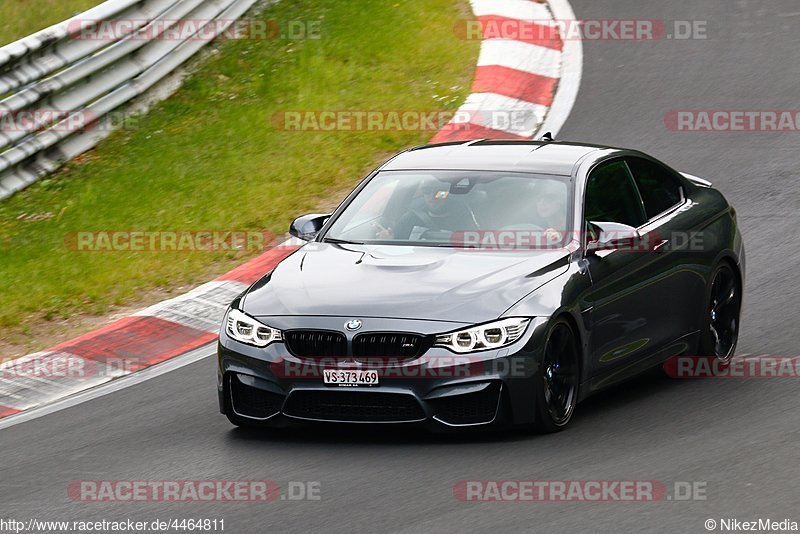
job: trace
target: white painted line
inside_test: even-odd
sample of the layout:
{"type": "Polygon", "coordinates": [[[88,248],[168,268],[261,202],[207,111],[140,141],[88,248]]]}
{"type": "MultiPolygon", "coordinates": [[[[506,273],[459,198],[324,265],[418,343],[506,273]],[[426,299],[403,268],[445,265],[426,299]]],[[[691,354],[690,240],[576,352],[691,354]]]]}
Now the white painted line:
{"type": "Polygon", "coordinates": [[[0,420],[0,430],[45,416],[115,392],[141,383],[199,361],[214,354],[216,343],[211,343],[185,354],[135,373],[116,379],[99,386],[85,390],[49,404],[7,417],[0,420]]]}
{"type": "Polygon", "coordinates": [[[496,15],[508,18],[532,21],[548,21],[552,19],[550,12],[544,4],[540,4],[530,0],[471,0],[471,5],[473,12],[476,17],[491,15],[496,15]]]}
{"type": "MultiPolygon", "coordinates": [[[[551,132],[556,137],[570,115],[578,96],[582,78],[583,60],[583,48],[581,39],[569,39],[564,41],[564,46],[562,54],[562,63],[560,79],[554,100],[542,126],[540,131],[544,133],[551,132]]],[[[550,0],[549,4],[554,16],[558,20],[576,20],[575,14],[568,0],[550,0]]]]}
{"type": "Polygon", "coordinates": [[[559,78],[561,74],[562,52],[534,44],[511,40],[490,39],[482,42],[477,66],[484,66],[497,65],[552,78],[559,78]]]}

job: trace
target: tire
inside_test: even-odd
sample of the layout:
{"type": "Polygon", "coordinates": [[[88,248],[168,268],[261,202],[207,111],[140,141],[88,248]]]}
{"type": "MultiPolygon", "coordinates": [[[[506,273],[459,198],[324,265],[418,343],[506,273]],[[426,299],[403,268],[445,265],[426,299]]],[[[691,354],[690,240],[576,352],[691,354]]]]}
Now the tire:
{"type": "Polygon", "coordinates": [[[534,430],[540,433],[551,433],[564,430],[570,423],[577,403],[580,380],[580,351],[576,336],[569,322],[562,318],[555,321],[549,328],[546,335],[542,356],[542,362],[534,379],[534,387],[536,398],[534,430]]]}
{"type": "Polygon", "coordinates": [[[719,362],[727,365],[733,356],[738,340],[742,298],[742,291],[738,275],[729,262],[723,260],[712,272],[706,294],[699,346],[699,356],[717,358],[719,362]]]}

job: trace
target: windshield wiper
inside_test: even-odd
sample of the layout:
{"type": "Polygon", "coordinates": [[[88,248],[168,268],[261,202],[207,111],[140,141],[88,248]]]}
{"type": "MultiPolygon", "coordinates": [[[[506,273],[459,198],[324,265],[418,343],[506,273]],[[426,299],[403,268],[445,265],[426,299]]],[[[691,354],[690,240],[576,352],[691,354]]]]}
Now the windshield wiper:
{"type": "Polygon", "coordinates": [[[323,242],[335,244],[341,244],[360,245],[364,245],[364,243],[363,242],[359,242],[340,239],[334,238],[324,237],[323,242]]]}

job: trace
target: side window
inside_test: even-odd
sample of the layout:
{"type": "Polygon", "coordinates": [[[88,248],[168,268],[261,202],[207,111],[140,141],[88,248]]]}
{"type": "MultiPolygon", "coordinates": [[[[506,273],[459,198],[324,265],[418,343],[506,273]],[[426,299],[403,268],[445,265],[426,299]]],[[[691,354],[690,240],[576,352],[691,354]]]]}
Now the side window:
{"type": "Polygon", "coordinates": [[[639,227],[645,222],[645,218],[640,198],[626,164],[623,160],[617,160],[602,165],[593,171],[589,177],[586,190],[585,203],[585,217],[586,221],[623,223],[634,227],[639,227]]]}
{"type": "Polygon", "coordinates": [[[677,179],[670,170],[650,161],[638,158],[629,158],[628,163],[643,200],[647,218],[651,219],[675,206],[682,200],[681,185],[677,179]]]}

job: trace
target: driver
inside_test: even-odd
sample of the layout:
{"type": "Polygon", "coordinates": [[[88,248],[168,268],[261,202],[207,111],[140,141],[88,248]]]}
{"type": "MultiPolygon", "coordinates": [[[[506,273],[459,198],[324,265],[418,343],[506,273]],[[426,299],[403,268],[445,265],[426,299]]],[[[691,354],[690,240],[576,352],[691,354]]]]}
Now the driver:
{"type": "Polygon", "coordinates": [[[540,179],[523,185],[515,181],[505,187],[495,189],[492,201],[493,227],[500,231],[517,231],[534,238],[532,246],[536,247],[553,248],[563,242],[566,219],[566,188],[563,184],[548,180],[540,179]]]}
{"type": "Polygon", "coordinates": [[[478,229],[478,224],[472,211],[459,199],[450,193],[450,185],[433,179],[424,182],[419,186],[418,195],[424,200],[420,205],[413,207],[404,215],[400,219],[394,227],[385,227],[379,223],[375,223],[376,237],[380,239],[417,240],[427,231],[442,231],[453,232],[463,230],[478,229]]]}

